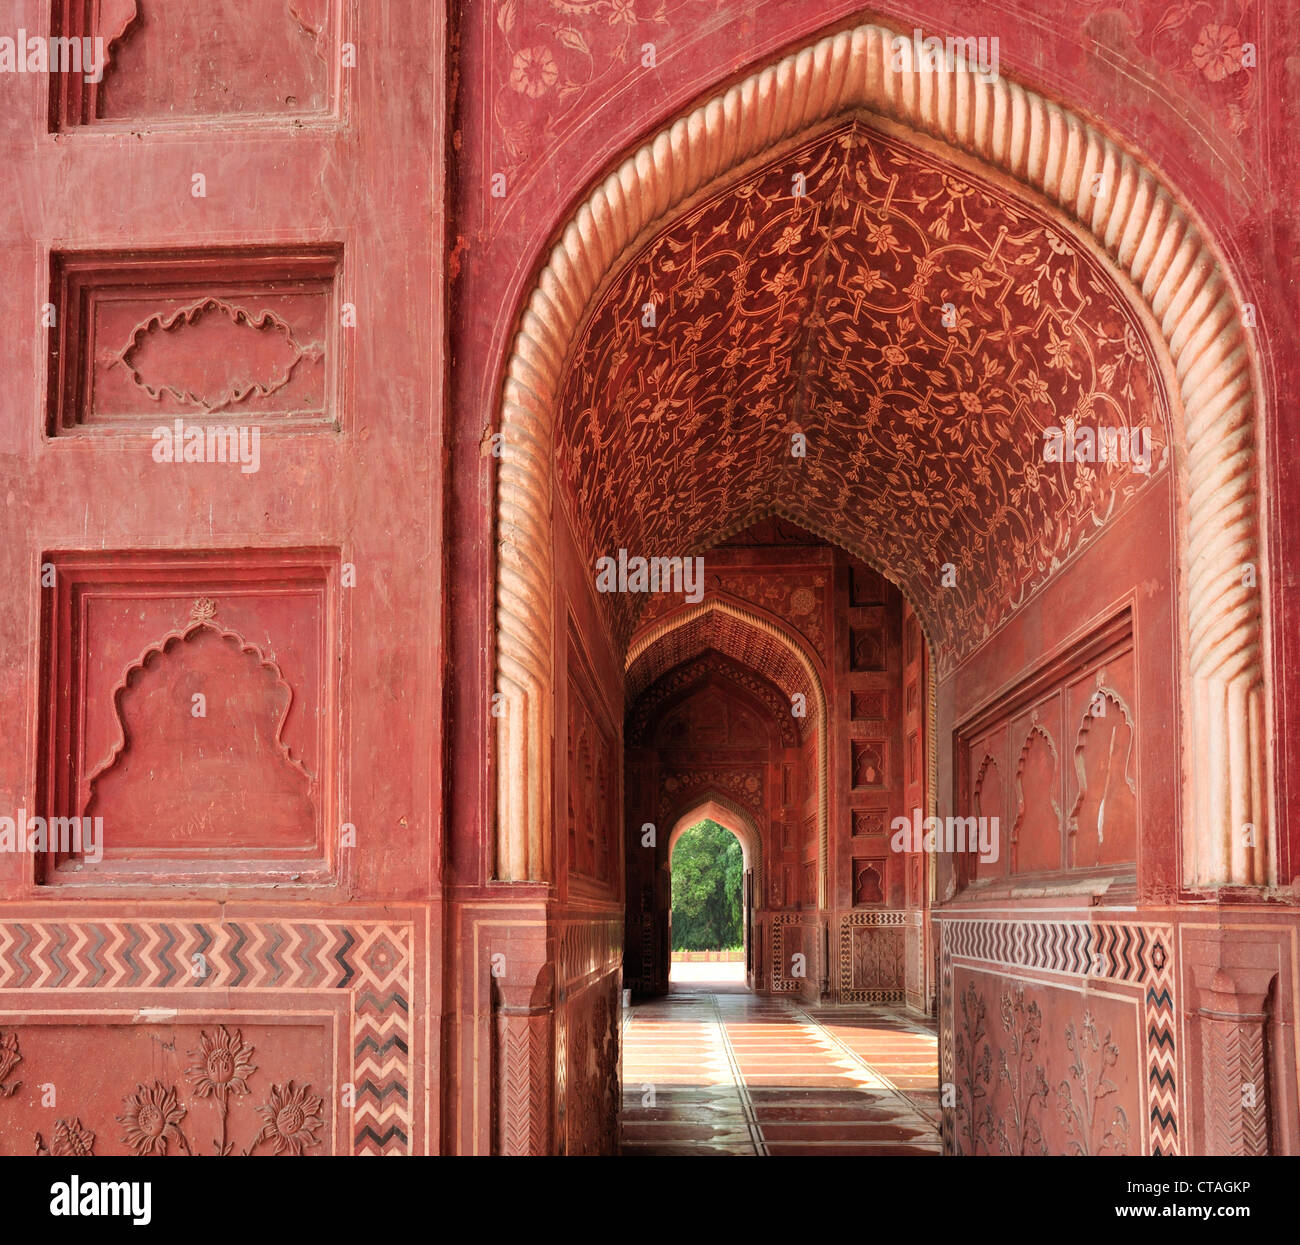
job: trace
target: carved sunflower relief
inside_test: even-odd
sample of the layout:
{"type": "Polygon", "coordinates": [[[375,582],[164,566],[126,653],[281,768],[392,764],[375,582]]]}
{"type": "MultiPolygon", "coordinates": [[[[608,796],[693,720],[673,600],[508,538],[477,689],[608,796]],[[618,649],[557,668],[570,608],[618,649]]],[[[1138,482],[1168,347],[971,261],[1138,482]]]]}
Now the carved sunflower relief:
{"type": "Polygon", "coordinates": [[[30,1153],[52,1157],[206,1155],[210,1156],[301,1155],[330,1150],[331,1115],[325,1096],[314,1088],[329,1074],[325,1053],[304,1058],[303,1029],[291,1026],[260,1026],[259,1045],[265,1036],[269,1067],[305,1070],[314,1080],[268,1072],[242,1026],[218,1024],[174,1029],[144,1029],[122,1025],[65,1029],[58,1025],[0,1032],[0,1107],[7,1115],[4,1131],[13,1138],[29,1125],[30,1153]],[[98,1071],[90,1079],[50,1079],[36,1070],[26,1079],[17,1078],[18,1065],[66,1068],[70,1045],[80,1046],[84,1034],[91,1045],[74,1053],[98,1071]]]}

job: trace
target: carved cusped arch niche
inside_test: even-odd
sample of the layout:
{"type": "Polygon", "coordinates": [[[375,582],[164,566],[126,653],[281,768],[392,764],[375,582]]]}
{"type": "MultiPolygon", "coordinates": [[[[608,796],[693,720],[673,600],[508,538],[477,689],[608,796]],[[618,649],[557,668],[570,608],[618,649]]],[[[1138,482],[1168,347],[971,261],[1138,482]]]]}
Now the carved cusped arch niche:
{"type": "Polygon", "coordinates": [[[120,734],[109,756],[90,774],[86,816],[102,817],[107,828],[130,827],[133,851],[215,851],[286,850],[315,844],[314,780],[283,742],[283,727],[292,702],[292,690],[274,659],[216,620],[217,602],[204,597],[194,603],[188,624],[148,648],[124,675],[114,698],[120,734]]]}
{"type": "Polygon", "coordinates": [[[1079,723],[1074,750],[1074,767],[1077,792],[1067,823],[1072,864],[1094,865],[1131,857],[1137,829],[1137,786],[1133,773],[1135,730],[1133,711],[1118,690],[1105,684],[1104,672],[1097,678],[1097,688],[1079,723]]]}
{"type": "Polygon", "coordinates": [[[333,675],[338,669],[337,560],[331,550],[269,549],[183,553],[146,551],[49,552],[55,580],[42,622],[43,681],[37,801],[46,817],[97,819],[102,830],[99,847],[50,850],[33,871],[38,884],[88,887],[280,884],[290,880],[330,885],[340,864],[339,839],[326,828],[338,824],[338,725],[346,720],[346,702],[333,675]]]}
{"type": "Polygon", "coordinates": [[[1047,871],[1062,868],[1062,814],[1055,795],[1058,784],[1060,763],[1057,746],[1050,732],[1035,716],[1021,744],[1015,774],[1016,816],[1011,828],[1012,873],[1047,871]]]}
{"type": "MultiPolygon", "coordinates": [[[[599,185],[562,233],[523,313],[504,382],[498,491],[497,678],[506,711],[498,723],[498,877],[544,877],[549,866],[548,744],[552,709],[551,505],[557,489],[591,549],[610,539],[696,549],[708,540],[681,516],[703,512],[714,529],[740,511],[778,508],[815,531],[853,507],[869,465],[853,463],[854,448],[886,451],[898,467],[882,508],[840,543],[874,542],[926,621],[941,669],[949,669],[1080,548],[1092,530],[1159,475],[1166,447],[1179,468],[1190,693],[1186,740],[1192,799],[1184,837],[1184,880],[1191,886],[1272,882],[1268,834],[1248,848],[1236,827],[1267,824],[1262,598],[1243,565],[1260,561],[1253,365],[1235,294],[1204,235],[1160,179],[1083,120],[1017,84],[942,68],[896,68],[891,30],[866,25],[831,36],[738,83],[656,136],[599,185]],[[1045,465],[1037,453],[1045,425],[1132,428],[1131,411],[1149,420],[1151,471],[1134,473],[1131,463],[1045,465]],[[627,508],[632,475],[614,473],[612,492],[596,484],[599,454],[620,422],[635,430],[644,458],[664,453],[666,427],[677,437],[673,471],[688,492],[627,508]],[[697,389],[697,373],[754,365],[752,329],[767,337],[777,368],[730,410],[729,385],[697,389]],[[786,461],[791,431],[821,434],[839,452],[812,472],[747,470],[745,463],[786,461]],[[935,508],[919,460],[945,480],[948,514],[930,529],[900,530],[901,513],[935,508]],[[1018,425],[1035,439],[1008,445],[1012,466],[991,478],[989,430],[1018,425]],[[942,563],[954,563],[965,586],[948,623],[935,605],[942,563]],[[730,463],[709,457],[731,421],[743,420],[749,437],[730,463]],[[626,313],[655,300],[663,333],[644,339],[626,313]],[[951,160],[903,139],[909,131],[947,145],[951,160]],[[997,499],[997,523],[988,523],[976,503],[981,489],[997,499]],[[981,552],[952,534],[964,528],[987,535],[981,552]],[[1161,358],[1168,359],[1180,393],[1164,393],[1161,358]],[[709,491],[719,479],[734,487],[722,498],[709,491]],[[590,368],[605,393],[583,387],[590,368]],[[1017,531],[1010,507],[1031,514],[1017,531]]],[[[615,634],[628,635],[633,620],[615,616],[615,634]]]]}

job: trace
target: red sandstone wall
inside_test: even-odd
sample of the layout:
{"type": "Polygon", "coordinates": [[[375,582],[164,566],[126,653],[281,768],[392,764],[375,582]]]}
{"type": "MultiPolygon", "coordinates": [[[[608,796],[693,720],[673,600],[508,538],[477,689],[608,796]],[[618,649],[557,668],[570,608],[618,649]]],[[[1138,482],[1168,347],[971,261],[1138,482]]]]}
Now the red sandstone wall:
{"type": "Polygon", "coordinates": [[[554,1100],[556,1150],[573,1155],[608,1153],[614,1146],[621,1095],[622,944],[624,913],[622,713],[622,670],[600,618],[592,571],[579,558],[566,520],[557,524],[555,615],[562,629],[556,648],[557,713],[554,734],[556,858],[556,901],[549,914],[551,936],[556,940],[554,1100]]]}
{"type": "Polygon", "coordinates": [[[444,601],[442,496],[444,275],[441,224],[446,69],[444,20],[429,6],[69,4],[16,0],[3,6],[4,34],[79,34],[87,14],[115,15],[106,74],[97,86],[77,74],[0,74],[0,159],[7,181],[0,244],[9,290],[0,318],[10,355],[0,402],[5,518],[3,560],[0,813],[104,816],[104,855],[0,853],[0,943],[33,951],[0,957],[8,1083],[0,1147],[6,1154],[93,1144],[95,1154],[198,1152],[409,1153],[440,1149],[443,808],[444,601]],[[260,433],[258,462],[166,462],[154,454],[153,428],[181,419],[200,428],[232,420],[260,433]],[[256,1141],[265,1104],[296,1106],[305,1126],[290,1138],[256,1141]],[[205,1099],[199,1081],[225,1058],[249,1095],[205,1099]],[[169,1125],[161,1138],[146,1121],[159,1106],[169,1125]],[[344,69],[345,43],[367,51],[344,69]],[[53,1110],[41,1084],[59,1085],[53,1110]]]}

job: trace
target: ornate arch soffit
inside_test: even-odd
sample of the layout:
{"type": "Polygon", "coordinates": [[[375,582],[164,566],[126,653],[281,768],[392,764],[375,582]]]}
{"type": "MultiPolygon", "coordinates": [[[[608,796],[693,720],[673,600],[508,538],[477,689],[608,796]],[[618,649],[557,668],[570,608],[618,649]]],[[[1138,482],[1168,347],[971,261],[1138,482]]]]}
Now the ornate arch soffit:
{"type": "Polygon", "coordinates": [[[630,672],[637,661],[668,635],[712,613],[724,615],[774,640],[793,655],[811,691],[811,709],[817,733],[818,825],[818,877],[819,907],[826,907],[828,900],[828,866],[829,820],[828,797],[828,713],[823,685],[812,657],[800,641],[786,629],[750,610],[725,600],[715,598],[701,602],[660,621],[633,640],[625,656],[624,671],[630,672]]]}
{"type": "MultiPolygon", "coordinates": [[[[1123,273],[1154,318],[1173,362],[1183,404],[1186,470],[1184,583],[1189,690],[1186,737],[1190,798],[1183,829],[1183,882],[1192,887],[1275,884],[1268,806],[1258,483],[1253,367],[1238,300],[1202,231],[1157,176],[1088,123],[1053,102],[1001,77],[989,83],[956,68],[895,68],[894,31],[866,24],[820,40],[741,81],[662,131],[621,164],[578,209],[555,246],[522,315],[505,377],[500,418],[503,439],[497,492],[497,685],[504,713],[498,720],[497,877],[510,880],[545,878],[549,873],[552,686],[552,473],[556,399],[566,354],[593,294],[632,240],[709,183],[760,152],[841,113],[861,108],[968,154],[1041,195],[1082,226],[1123,273]]],[[[899,59],[911,66],[913,53],[905,39],[899,59]]]]}
{"type": "MultiPolygon", "coordinates": [[[[655,735],[655,728],[682,705],[708,689],[721,686],[736,694],[742,703],[762,715],[787,714],[790,698],[779,683],[750,665],[739,663],[733,654],[721,655],[724,665],[712,661],[707,653],[700,652],[651,680],[641,692],[635,692],[630,677],[625,685],[624,748],[641,746],[655,735]],[[750,679],[764,686],[761,692],[749,682],[740,683],[738,679],[750,679]]],[[[814,723],[806,717],[801,722],[781,723],[781,735],[784,746],[797,746],[814,723]]]]}

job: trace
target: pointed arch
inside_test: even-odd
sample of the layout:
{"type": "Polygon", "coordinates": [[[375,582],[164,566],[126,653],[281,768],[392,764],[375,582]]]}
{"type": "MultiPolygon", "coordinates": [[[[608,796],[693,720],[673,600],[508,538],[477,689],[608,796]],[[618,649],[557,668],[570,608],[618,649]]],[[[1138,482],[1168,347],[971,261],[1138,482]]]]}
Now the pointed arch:
{"type": "Polygon", "coordinates": [[[882,26],[864,25],[828,36],[735,84],[656,135],[610,174],[576,211],[552,251],[521,316],[503,387],[500,412],[502,446],[497,488],[497,687],[504,710],[498,724],[496,877],[511,880],[542,878],[549,872],[553,617],[551,528],[556,401],[567,353],[590,300],[631,243],[644,231],[722,175],[771,146],[838,115],[862,109],[975,157],[1044,199],[1082,227],[1128,281],[1127,296],[1154,318],[1181,391],[1186,493],[1179,515],[1185,564],[1180,597],[1185,605],[1189,693],[1185,727],[1190,802],[1184,832],[1184,882],[1192,886],[1275,882],[1271,829],[1248,848],[1236,826],[1268,827],[1265,629],[1261,591],[1260,475],[1255,370],[1236,291],[1203,231],[1157,174],[1077,115],[1004,77],[989,81],[947,65],[915,66],[909,43],[882,26]]]}
{"type": "Polygon", "coordinates": [[[675,817],[668,841],[668,856],[670,863],[676,843],[685,830],[707,818],[716,822],[732,833],[740,843],[744,860],[744,869],[753,869],[754,895],[764,895],[763,885],[764,869],[762,836],[750,813],[724,794],[710,789],[694,797],[687,808],[675,817]]]}
{"type": "MultiPolygon", "coordinates": [[[[1038,714],[1035,710],[1032,723],[1020,747],[1015,773],[1016,814],[1009,838],[1009,844],[1012,855],[1011,870],[1014,874],[1018,869],[1020,833],[1029,809],[1024,788],[1024,773],[1035,742],[1041,740],[1046,746],[1052,765],[1052,777],[1055,778],[1060,769],[1060,758],[1056,743],[1048,729],[1038,720],[1038,714]]],[[[1049,787],[1048,799],[1056,825],[1058,860],[1063,844],[1065,829],[1062,819],[1062,812],[1054,790],[1049,787]]]]}
{"type": "Polygon", "coordinates": [[[763,651],[774,656],[767,658],[766,676],[789,696],[799,693],[805,696],[817,739],[818,907],[827,907],[829,882],[828,712],[825,693],[815,660],[798,637],[785,625],[729,600],[715,597],[672,613],[634,638],[625,657],[625,671],[630,692],[650,681],[638,672],[657,648],[682,631],[716,619],[728,619],[735,625],[714,630],[710,640],[719,651],[744,663],[747,651],[763,651]]]}

